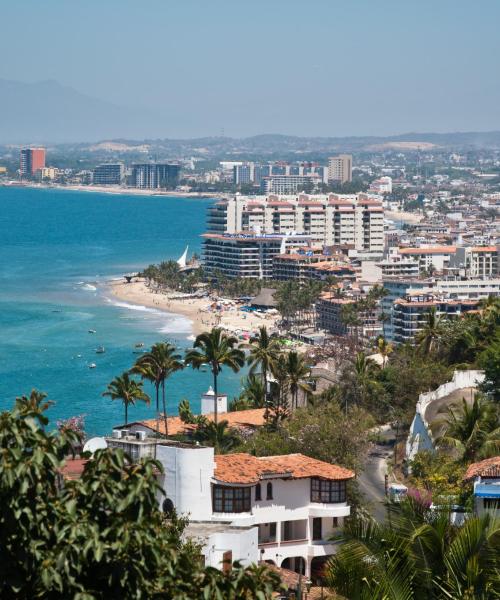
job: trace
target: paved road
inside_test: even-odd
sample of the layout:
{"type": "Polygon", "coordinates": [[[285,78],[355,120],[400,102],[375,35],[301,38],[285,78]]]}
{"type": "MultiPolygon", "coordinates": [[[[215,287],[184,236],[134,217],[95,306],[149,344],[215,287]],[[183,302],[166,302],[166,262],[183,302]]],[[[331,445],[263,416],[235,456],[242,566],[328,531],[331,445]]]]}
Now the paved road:
{"type": "Polygon", "coordinates": [[[370,511],[375,518],[379,521],[384,521],[386,516],[385,501],[385,475],[387,472],[387,461],[393,454],[391,441],[394,439],[394,433],[392,429],[386,428],[383,434],[386,444],[372,444],[366,458],[363,472],[358,478],[359,488],[364,495],[370,511]]]}

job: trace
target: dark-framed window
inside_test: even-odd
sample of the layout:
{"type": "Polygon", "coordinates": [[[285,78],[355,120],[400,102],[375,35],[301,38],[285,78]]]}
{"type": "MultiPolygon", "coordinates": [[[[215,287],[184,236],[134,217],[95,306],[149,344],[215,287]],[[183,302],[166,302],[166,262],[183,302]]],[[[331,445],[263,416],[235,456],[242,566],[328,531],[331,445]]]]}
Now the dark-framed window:
{"type": "Polygon", "coordinates": [[[500,507],[500,499],[484,498],[483,503],[484,501],[484,508],[487,509],[499,509],[500,507]]]}
{"type": "Polygon", "coordinates": [[[261,499],[261,485],[262,484],[258,483],[255,488],[255,499],[256,501],[260,501],[261,499]]]}
{"type": "Polygon", "coordinates": [[[268,482],[267,484],[266,497],[267,500],[272,500],[273,498],[273,486],[271,482],[268,482]]]}
{"type": "Polygon", "coordinates": [[[311,502],[332,503],[346,502],[346,481],[338,481],[324,480],[316,478],[311,478],[311,502]]]}
{"type": "Polygon", "coordinates": [[[322,518],[320,517],[314,517],[312,523],[313,527],[312,528],[312,539],[315,540],[321,540],[322,538],[322,518]]]}
{"type": "Polygon", "coordinates": [[[249,512],[251,508],[251,488],[231,487],[222,486],[218,485],[214,485],[213,490],[213,512],[220,512],[234,513],[243,512],[249,512]]]}

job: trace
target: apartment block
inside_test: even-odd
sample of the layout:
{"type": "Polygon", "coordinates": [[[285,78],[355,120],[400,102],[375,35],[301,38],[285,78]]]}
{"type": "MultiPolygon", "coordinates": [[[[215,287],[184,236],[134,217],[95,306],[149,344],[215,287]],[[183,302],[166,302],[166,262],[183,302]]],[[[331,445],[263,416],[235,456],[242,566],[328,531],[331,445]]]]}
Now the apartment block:
{"type": "Polygon", "coordinates": [[[96,185],[119,185],[124,181],[125,169],[123,163],[106,163],[97,166],[93,171],[93,183],[96,185]]]}
{"type": "Polygon", "coordinates": [[[478,308],[478,300],[468,300],[452,299],[433,293],[428,293],[424,290],[420,293],[410,294],[403,298],[398,299],[394,303],[393,325],[394,329],[394,341],[397,343],[414,342],[416,337],[424,328],[431,308],[435,308],[437,316],[443,318],[455,318],[459,317],[463,314],[478,308]]]}
{"type": "Polygon", "coordinates": [[[234,196],[217,202],[208,209],[207,228],[209,233],[232,233],[249,232],[271,234],[285,234],[296,233],[310,236],[312,243],[323,246],[339,246],[348,245],[357,251],[376,257],[381,257],[384,249],[384,211],[381,203],[373,200],[364,194],[340,195],[335,194],[323,195],[285,195],[272,194],[265,196],[234,196]]]}
{"type": "Polygon", "coordinates": [[[500,246],[471,246],[469,247],[457,247],[455,253],[450,257],[449,266],[449,270],[461,275],[473,278],[476,277],[494,277],[500,275],[500,246]]]}
{"type": "Polygon", "coordinates": [[[31,177],[35,175],[38,170],[45,167],[45,157],[46,153],[45,148],[25,148],[20,151],[20,173],[21,177],[31,177]]]}
{"type": "Polygon", "coordinates": [[[178,184],[181,169],[180,165],[167,163],[145,163],[141,164],[136,164],[132,165],[132,169],[131,186],[142,189],[170,189],[175,188],[178,184]]]}
{"type": "Polygon", "coordinates": [[[291,175],[272,175],[263,177],[260,182],[261,192],[265,194],[293,194],[298,192],[305,191],[309,188],[314,189],[321,181],[319,174],[299,175],[291,175]]]}
{"type": "MultiPolygon", "coordinates": [[[[344,308],[355,303],[357,298],[337,298],[326,291],[318,300],[315,305],[316,309],[318,327],[334,335],[339,336],[345,335],[354,328],[344,322],[344,308]]],[[[359,316],[359,325],[355,327],[360,337],[367,339],[371,339],[376,337],[382,333],[382,326],[378,317],[380,312],[378,308],[360,311],[359,316]]]]}
{"type": "Polygon", "coordinates": [[[352,181],[352,155],[343,154],[334,157],[330,157],[328,161],[328,179],[332,182],[339,182],[343,184],[352,181]]]}
{"type": "Polygon", "coordinates": [[[208,233],[203,235],[203,259],[204,267],[208,274],[220,273],[227,277],[236,278],[248,278],[271,279],[273,275],[273,260],[276,255],[284,253],[291,247],[306,247],[310,245],[310,237],[302,235],[266,234],[230,234],[208,233]]]}

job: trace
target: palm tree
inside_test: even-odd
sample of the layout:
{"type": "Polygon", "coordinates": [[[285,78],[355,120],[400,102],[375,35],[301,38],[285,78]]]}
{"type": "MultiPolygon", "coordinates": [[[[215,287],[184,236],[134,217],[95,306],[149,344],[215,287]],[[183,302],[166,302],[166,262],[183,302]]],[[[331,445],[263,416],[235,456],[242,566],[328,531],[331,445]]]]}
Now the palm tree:
{"type": "Polygon", "coordinates": [[[288,353],[286,363],[286,371],[288,376],[291,395],[292,397],[292,408],[298,408],[298,393],[300,389],[307,394],[312,391],[310,385],[305,380],[311,377],[311,370],[305,359],[304,355],[292,351],[288,353]]]}
{"type": "Polygon", "coordinates": [[[254,374],[258,367],[262,376],[264,391],[265,418],[267,419],[268,411],[267,401],[268,399],[268,375],[271,371],[281,351],[279,343],[275,338],[270,337],[265,326],[261,326],[257,335],[251,339],[249,346],[250,350],[247,361],[250,367],[250,375],[254,374]]]}
{"type": "Polygon", "coordinates": [[[193,349],[187,351],[185,358],[185,363],[190,364],[193,368],[198,369],[205,364],[210,366],[213,377],[214,403],[214,422],[217,424],[218,415],[217,414],[218,390],[217,385],[217,378],[223,366],[227,366],[234,372],[238,372],[245,362],[245,356],[243,351],[236,347],[238,341],[236,337],[226,335],[221,328],[214,328],[209,332],[205,332],[198,335],[193,345],[193,349]]]}
{"type": "Polygon", "coordinates": [[[130,377],[128,372],[124,372],[122,375],[115,378],[108,384],[107,389],[102,395],[104,396],[108,396],[113,400],[117,399],[122,400],[125,411],[125,426],[128,422],[128,407],[131,405],[135,405],[136,401],[143,401],[149,405],[150,399],[148,395],[144,391],[142,382],[138,382],[131,378],[130,377]]]}
{"type": "Polygon", "coordinates": [[[208,444],[215,448],[217,452],[222,454],[230,452],[237,444],[239,440],[237,434],[229,428],[228,422],[227,420],[223,420],[216,424],[215,422],[207,420],[198,426],[194,437],[197,441],[208,444]]]}
{"type": "Polygon", "coordinates": [[[485,458],[497,455],[500,451],[500,418],[496,405],[476,395],[471,406],[463,398],[460,410],[456,411],[452,408],[447,408],[446,427],[445,431],[438,441],[440,445],[456,448],[460,452],[462,460],[466,463],[472,462],[479,458],[485,458]]]}
{"type": "Polygon", "coordinates": [[[273,365],[272,373],[275,379],[271,388],[270,407],[272,415],[272,422],[275,427],[279,426],[281,422],[289,415],[289,409],[288,396],[290,389],[290,384],[288,372],[288,357],[282,353],[278,358],[273,365]]]}
{"type": "Polygon", "coordinates": [[[418,333],[416,339],[419,348],[425,355],[429,354],[438,349],[441,343],[444,330],[441,318],[437,313],[434,305],[427,314],[425,325],[418,333]]]}
{"type": "Polygon", "coordinates": [[[383,337],[379,337],[377,340],[377,349],[378,353],[382,356],[382,368],[385,368],[390,354],[393,352],[393,346],[383,337]]]}
{"type": "Polygon", "coordinates": [[[267,413],[267,399],[263,379],[255,374],[250,373],[243,381],[243,388],[238,400],[243,401],[250,408],[260,408],[264,406],[266,407],[266,415],[267,413]]]}
{"type": "Polygon", "coordinates": [[[345,523],[341,548],[330,560],[326,566],[325,583],[339,594],[351,600],[428,600],[476,599],[487,600],[497,598],[500,584],[500,520],[487,514],[481,517],[469,517],[462,526],[453,525],[449,509],[431,510],[409,497],[400,505],[389,506],[390,520],[380,523],[368,516],[358,516],[345,523]]]}
{"type": "Polygon", "coordinates": [[[171,344],[162,342],[153,345],[150,351],[142,356],[137,360],[136,365],[132,368],[132,372],[137,373],[144,379],[147,379],[154,384],[156,392],[156,402],[157,422],[159,418],[159,394],[160,386],[162,389],[162,403],[165,432],[165,436],[168,436],[168,426],[166,402],[165,383],[168,378],[175,372],[181,370],[183,367],[180,354],[176,354],[176,348],[171,344]]]}

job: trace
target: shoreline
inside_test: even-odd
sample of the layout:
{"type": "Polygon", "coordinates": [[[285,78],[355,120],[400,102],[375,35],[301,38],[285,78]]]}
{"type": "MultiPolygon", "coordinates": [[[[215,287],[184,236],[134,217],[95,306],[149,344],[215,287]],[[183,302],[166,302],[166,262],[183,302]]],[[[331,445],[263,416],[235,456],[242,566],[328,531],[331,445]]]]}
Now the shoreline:
{"type": "Polygon", "coordinates": [[[241,311],[233,301],[218,299],[224,308],[220,310],[213,309],[214,301],[207,297],[201,298],[179,298],[163,292],[156,292],[147,287],[144,280],[139,279],[128,284],[122,280],[112,280],[107,283],[107,288],[113,297],[124,302],[156,309],[167,314],[173,314],[185,317],[191,321],[192,335],[197,335],[214,327],[218,326],[234,334],[239,335],[251,334],[263,325],[272,330],[279,316],[261,313],[248,313],[241,311]]]}
{"type": "Polygon", "coordinates": [[[103,193],[117,195],[148,196],[159,196],[183,198],[212,199],[221,197],[223,194],[219,193],[209,192],[204,193],[200,192],[182,192],[159,190],[132,188],[117,186],[74,185],[50,184],[23,182],[14,182],[13,184],[5,183],[0,183],[1,187],[17,189],[22,188],[52,190],[80,191],[84,192],[103,193]]]}

